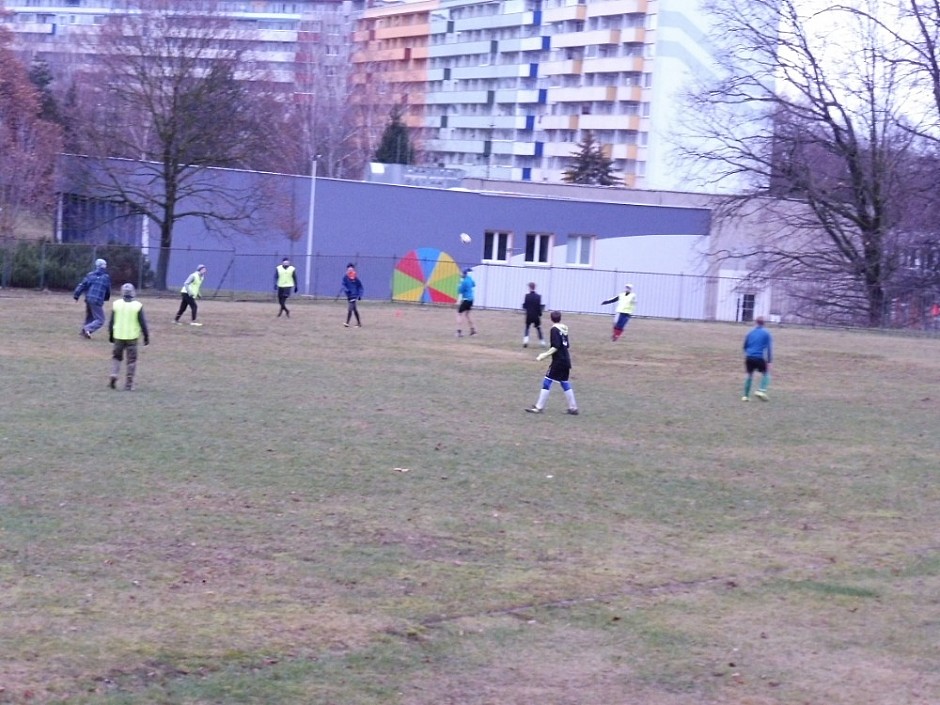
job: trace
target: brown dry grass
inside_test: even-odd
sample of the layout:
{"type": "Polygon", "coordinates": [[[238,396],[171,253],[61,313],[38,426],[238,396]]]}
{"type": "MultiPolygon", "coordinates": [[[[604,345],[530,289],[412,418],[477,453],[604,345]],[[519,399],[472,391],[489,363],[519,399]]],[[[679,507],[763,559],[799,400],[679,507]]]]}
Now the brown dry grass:
{"type": "Polygon", "coordinates": [[[477,338],[454,341],[451,310],[372,304],[363,307],[365,329],[342,329],[344,306],[297,300],[291,321],[274,319],[275,304],[204,302],[202,329],[171,326],[174,300],[145,300],[154,342],[142,354],[138,392],[107,390],[108,345],[77,337],[80,307],[68,298],[3,292],[0,301],[0,420],[0,702],[87,703],[588,704],[928,703],[940,701],[936,646],[940,621],[937,499],[940,343],[935,339],[851,332],[776,329],[778,358],[770,404],[740,403],[742,326],[636,320],[616,346],[607,341],[608,318],[570,317],[580,417],[568,417],[558,388],[541,418],[521,412],[535,399],[544,365],[520,348],[521,316],[506,312],[479,312],[477,338]]]}

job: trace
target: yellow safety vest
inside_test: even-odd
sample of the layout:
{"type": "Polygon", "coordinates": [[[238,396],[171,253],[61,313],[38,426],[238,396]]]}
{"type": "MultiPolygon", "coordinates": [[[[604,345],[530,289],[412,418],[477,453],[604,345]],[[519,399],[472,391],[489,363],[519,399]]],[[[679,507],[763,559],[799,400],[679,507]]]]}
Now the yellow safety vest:
{"type": "Polygon", "coordinates": [[[198,270],[193,275],[193,282],[187,286],[185,283],[181,289],[181,293],[188,293],[195,299],[199,294],[201,286],[204,280],[204,275],[201,275],[198,270]]]}
{"type": "Polygon", "coordinates": [[[279,288],[289,288],[294,286],[294,277],[295,267],[291,265],[286,268],[279,264],[277,267],[278,282],[277,284],[279,288]]]}
{"type": "Polygon", "coordinates": [[[617,313],[623,313],[631,315],[634,313],[636,305],[636,295],[632,291],[628,294],[622,294],[619,296],[617,308],[617,313]]]}
{"type": "Polygon", "coordinates": [[[130,341],[138,339],[143,334],[139,319],[139,313],[142,308],[141,302],[134,300],[128,301],[122,298],[114,301],[112,305],[113,315],[113,336],[115,340],[130,341]]]}

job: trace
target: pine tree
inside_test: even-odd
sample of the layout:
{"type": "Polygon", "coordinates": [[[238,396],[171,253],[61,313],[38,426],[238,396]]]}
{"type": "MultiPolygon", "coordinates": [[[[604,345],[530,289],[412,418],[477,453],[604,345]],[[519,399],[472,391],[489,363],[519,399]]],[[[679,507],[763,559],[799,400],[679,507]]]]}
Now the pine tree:
{"type": "Polygon", "coordinates": [[[374,161],[389,164],[414,164],[414,150],[410,140],[408,128],[402,121],[402,106],[395,106],[390,113],[390,121],[385,129],[379,146],[376,151],[374,161]]]}
{"type": "Polygon", "coordinates": [[[586,132],[582,141],[575,152],[571,156],[574,161],[563,173],[562,180],[567,183],[610,186],[618,184],[618,180],[612,169],[613,161],[604,154],[600,144],[596,142],[591,132],[586,132]]]}

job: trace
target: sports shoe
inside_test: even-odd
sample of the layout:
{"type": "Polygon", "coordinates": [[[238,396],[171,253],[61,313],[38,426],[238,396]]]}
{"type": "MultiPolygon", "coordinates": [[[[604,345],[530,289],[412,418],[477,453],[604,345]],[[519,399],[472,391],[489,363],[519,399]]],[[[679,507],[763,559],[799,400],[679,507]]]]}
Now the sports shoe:
{"type": "Polygon", "coordinates": [[[109,387],[112,389],[116,389],[116,387],[117,377],[111,377],[109,383],[109,387]]]}
{"type": "Polygon", "coordinates": [[[343,327],[349,328],[350,326],[350,324],[348,322],[343,324],[345,326],[343,327]]]}
{"type": "Polygon", "coordinates": [[[749,400],[748,396],[742,396],[741,401],[744,402],[748,402],[749,400]]]}
{"type": "Polygon", "coordinates": [[[528,347],[528,343],[523,343],[523,348],[527,348],[528,347]]]}
{"type": "Polygon", "coordinates": [[[177,325],[182,325],[181,321],[177,320],[179,319],[174,319],[174,323],[177,325]]]}
{"type": "Polygon", "coordinates": [[[547,347],[547,344],[545,340],[544,339],[540,341],[540,346],[544,348],[547,347]]]}
{"type": "Polygon", "coordinates": [[[534,407],[527,408],[525,411],[529,413],[537,414],[541,414],[543,410],[537,407],[533,406],[534,407]]]}
{"type": "Polygon", "coordinates": [[[200,327],[204,324],[194,321],[193,321],[189,323],[191,324],[189,325],[194,326],[200,327]]]}
{"type": "Polygon", "coordinates": [[[755,392],[755,396],[759,399],[766,402],[768,399],[767,393],[761,390],[759,390],[755,392]]]}
{"type": "Polygon", "coordinates": [[[361,328],[362,327],[361,323],[357,323],[355,327],[357,328],[361,328]]]}
{"type": "Polygon", "coordinates": [[[91,334],[89,333],[83,328],[82,330],[81,328],[80,334],[83,338],[87,339],[91,339],[91,334]]]}
{"type": "Polygon", "coordinates": [[[579,410],[575,408],[576,409],[572,409],[570,408],[567,410],[567,414],[572,415],[579,415],[579,410]]]}
{"type": "Polygon", "coordinates": [[[473,336],[477,334],[477,333],[476,329],[471,329],[470,334],[470,336],[473,336]]]}

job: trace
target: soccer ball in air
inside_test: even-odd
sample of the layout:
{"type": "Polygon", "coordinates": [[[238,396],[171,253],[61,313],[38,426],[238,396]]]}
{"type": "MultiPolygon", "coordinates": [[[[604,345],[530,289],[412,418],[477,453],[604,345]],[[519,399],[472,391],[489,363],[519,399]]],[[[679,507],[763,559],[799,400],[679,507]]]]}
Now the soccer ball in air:
{"type": "Polygon", "coordinates": [[[465,232],[460,234],[460,238],[461,242],[465,244],[469,244],[471,241],[471,237],[467,232],[466,234],[465,232]]]}

